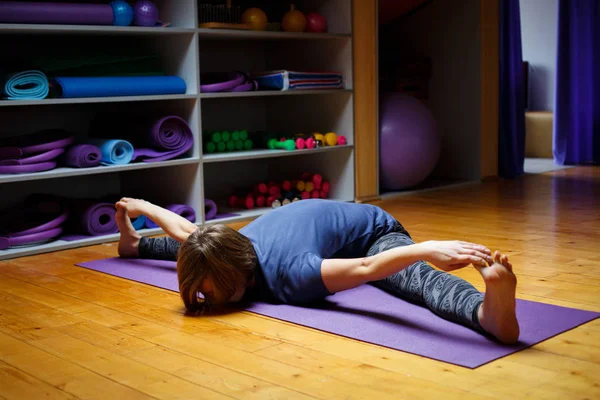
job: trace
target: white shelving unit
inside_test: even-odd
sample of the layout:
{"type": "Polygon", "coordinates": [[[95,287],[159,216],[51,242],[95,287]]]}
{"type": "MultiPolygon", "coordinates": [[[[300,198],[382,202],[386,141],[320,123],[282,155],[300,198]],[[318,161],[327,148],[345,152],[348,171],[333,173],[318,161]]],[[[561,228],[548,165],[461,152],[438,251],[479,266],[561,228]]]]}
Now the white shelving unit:
{"type": "MultiPolygon", "coordinates": [[[[100,198],[108,195],[144,198],[157,204],[184,203],[196,209],[197,224],[233,222],[247,220],[269,212],[270,208],[229,210],[226,198],[236,190],[250,190],[256,183],[298,178],[302,172],[321,173],[331,184],[330,198],[343,201],[354,201],[354,149],[352,33],[352,2],[347,0],[307,0],[293,1],[298,10],[317,10],[327,18],[329,31],[323,34],[205,29],[197,27],[198,0],[158,1],[160,19],[172,23],[166,28],[63,25],[0,24],[0,36],[7,47],[3,53],[12,57],[44,53],[50,55],[87,49],[99,52],[125,48],[144,49],[158,53],[160,66],[166,74],[180,76],[187,84],[186,94],[37,100],[0,100],[0,140],[45,129],[66,129],[80,138],[86,138],[95,118],[103,115],[152,116],[178,115],[187,121],[194,134],[194,149],[180,158],[162,162],[104,166],[89,168],[59,168],[41,173],[0,175],[0,211],[17,204],[32,193],[55,194],[72,198],[100,198]],[[344,75],[345,87],[339,90],[265,91],[238,93],[200,93],[201,72],[240,70],[250,72],[270,69],[338,71],[344,75]],[[259,149],[225,153],[203,154],[202,132],[232,130],[298,132],[335,132],[347,138],[347,145],[307,150],[273,150],[259,149]],[[220,213],[236,214],[207,221],[204,214],[204,199],[216,200],[220,213]]],[[[71,241],[57,240],[49,243],[0,251],[0,260],[119,240],[117,234],[71,241]]],[[[150,235],[164,233],[161,229],[141,229],[139,234],[150,235]]],[[[114,126],[118,133],[119,122],[115,119],[114,126]]]]}

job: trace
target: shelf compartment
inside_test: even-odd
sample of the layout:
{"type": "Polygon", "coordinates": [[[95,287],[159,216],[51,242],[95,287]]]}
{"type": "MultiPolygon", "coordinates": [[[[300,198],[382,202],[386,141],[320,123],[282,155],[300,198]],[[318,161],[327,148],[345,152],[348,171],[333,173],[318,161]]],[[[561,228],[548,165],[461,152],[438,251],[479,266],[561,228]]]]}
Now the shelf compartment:
{"type": "Polygon", "coordinates": [[[125,99],[138,100],[168,98],[181,98],[187,95],[197,96],[198,90],[198,74],[197,39],[195,34],[162,36],[131,36],[67,35],[59,33],[50,33],[45,35],[15,34],[2,36],[7,47],[2,60],[4,73],[16,73],[32,69],[38,69],[44,72],[50,81],[55,76],[67,77],[88,76],[139,76],[158,75],[177,76],[184,80],[186,85],[186,92],[174,94],[156,94],[110,97],[106,96],[90,97],[62,98],[53,87],[49,96],[41,100],[0,100],[0,106],[55,104],[68,104],[90,102],[119,102],[125,99]],[[60,43],[61,47],[57,50],[56,43],[60,43]]]}
{"type": "Polygon", "coordinates": [[[198,96],[194,94],[190,95],[183,94],[181,95],[163,95],[139,96],[100,97],[78,98],[52,99],[38,100],[0,100],[0,107],[36,106],[47,105],[60,105],[83,104],[109,103],[136,102],[159,101],[181,100],[190,99],[196,99],[198,96]]]}
{"type": "MultiPolygon", "coordinates": [[[[136,35],[153,34],[176,34],[190,32],[194,32],[195,24],[195,10],[196,0],[153,0],[157,7],[159,12],[158,19],[162,22],[169,23],[169,27],[143,27],[132,24],[128,26],[100,25],[89,25],[41,24],[30,24],[8,23],[0,24],[0,33],[11,32],[19,32],[24,31],[28,33],[62,32],[70,34],[75,34],[79,33],[108,35],[119,34],[132,34],[136,35]]],[[[87,0],[71,0],[68,2],[78,4],[90,2],[87,0]]],[[[110,3],[105,0],[100,3],[110,3]]],[[[133,3],[129,2],[132,7],[133,3]]]]}
{"type": "MultiPolygon", "coordinates": [[[[72,199],[88,198],[93,199],[104,199],[108,197],[116,201],[121,197],[141,198],[162,206],[169,204],[185,204],[192,207],[196,212],[196,220],[198,224],[202,219],[200,178],[201,168],[200,164],[187,164],[154,169],[151,174],[143,171],[121,171],[107,174],[61,178],[50,181],[36,181],[30,182],[26,185],[0,185],[0,210],[5,210],[20,203],[31,194],[45,194],[56,195],[72,199]]],[[[87,236],[72,240],[66,240],[60,239],[53,242],[29,247],[24,247],[0,251],[0,259],[5,259],[107,242],[119,240],[119,233],[100,236],[87,236]]],[[[137,230],[142,236],[164,233],[160,228],[144,229],[137,230]]]]}
{"type": "MultiPolygon", "coordinates": [[[[318,12],[326,18],[328,27],[327,35],[350,35],[352,32],[352,4],[347,0],[297,0],[293,2],[296,9],[306,14],[309,12],[318,12]]],[[[234,5],[240,6],[240,17],[247,8],[254,7],[262,9],[266,14],[269,23],[280,23],[285,13],[290,10],[290,2],[277,2],[269,0],[235,0],[234,5]]],[[[279,31],[259,31],[255,33],[251,31],[245,31],[241,30],[237,31],[230,30],[227,34],[224,30],[212,29],[203,29],[200,31],[214,31],[216,35],[223,39],[236,38],[234,39],[259,38],[280,38],[273,34],[280,34],[282,39],[287,35],[303,38],[304,34],[308,38],[315,34],[305,33],[294,33],[279,31]],[[217,33],[217,31],[223,32],[223,34],[217,33]]],[[[206,3],[215,3],[210,1],[198,0],[198,14],[201,9],[201,4],[206,3]]],[[[200,13],[197,19],[201,21],[200,13]]]]}
{"type": "MultiPolygon", "coordinates": [[[[235,41],[209,40],[199,40],[199,48],[201,68],[200,72],[227,72],[233,70],[242,71],[248,73],[257,73],[273,70],[309,71],[318,72],[333,72],[341,74],[344,82],[343,89],[353,89],[352,61],[352,41],[350,37],[345,40],[295,41],[291,43],[284,41],[251,41],[239,40],[235,41]]],[[[340,89],[324,89],[330,92],[340,91],[340,89]]],[[[201,93],[210,95],[214,93],[201,93]]]]}
{"type": "Polygon", "coordinates": [[[34,180],[58,178],[72,176],[102,174],[121,171],[154,169],[174,165],[200,163],[199,107],[199,101],[195,98],[182,100],[145,102],[132,101],[121,103],[79,104],[68,107],[57,105],[35,108],[0,109],[0,145],[9,139],[48,129],[63,129],[76,137],[75,143],[84,143],[89,138],[105,137],[113,139],[129,140],[136,146],[135,137],[123,131],[126,127],[117,119],[138,121],[149,125],[158,118],[175,114],[185,120],[192,131],[194,142],[191,151],[177,158],[160,162],[132,162],[122,165],[113,165],[84,168],[59,167],[48,171],[26,174],[0,174],[0,183],[14,183],[34,180]],[[105,125],[106,119],[111,122],[105,125]],[[96,134],[97,129],[102,132],[96,134]]]}
{"type": "MultiPolygon", "coordinates": [[[[345,136],[348,145],[354,145],[353,97],[351,91],[342,95],[334,96],[322,94],[307,98],[300,96],[269,97],[255,98],[229,98],[211,99],[211,101],[201,100],[202,120],[202,128],[203,132],[245,129],[249,132],[282,132],[287,134],[319,132],[323,133],[332,132],[345,136]]],[[[209,160],[212,155],[205,154],[209,160]]],[[[259,150],[256,144],[254,150],[259,150]]]]}
{"type": "Polygon", "coordinates": [[[279,31],[262,31],[246,30],[224,29],[218,29],[198,28],[198,32],[200,41],[207,40],[318,40],[347,39],[351,38],[351,34],[329,33],[287,32],[279,31]]]}
{"type": "Polygon", "coordinates": [[[238,214],[227,218],[206,221],[206,223],[242,220],[260,215],[269,210],[251,209],[230,208],[228,204],[229,196],[233,194],[244,195],[251,192],[255,184],[299,179],[303,172],[318,173],[332,185],[328,198],[341,201],[354,201],[354,174],[353,170],[354,154],[352,147],[346,147],[338,151],[324,152],[298,157],[241,160],[235,163],[208,163],[203,165],[203,176],[205,192],[205,197],[217,202],[218,213],[233,213],[238,214]]]}
{"type": "Polygon", "coordinates": [[[333,152],[342,150],[354,146],[348,145],[338,145],[312,149],[290,150],[292,151],[282,150],[263,150],[265,149],[233,152],[222,153],[206,154],[203,155],[203,163],[213,163],[231,161],[240,161],[252,159],[277,158],[286,157],[302,156],[325,152],[333,152]]]}

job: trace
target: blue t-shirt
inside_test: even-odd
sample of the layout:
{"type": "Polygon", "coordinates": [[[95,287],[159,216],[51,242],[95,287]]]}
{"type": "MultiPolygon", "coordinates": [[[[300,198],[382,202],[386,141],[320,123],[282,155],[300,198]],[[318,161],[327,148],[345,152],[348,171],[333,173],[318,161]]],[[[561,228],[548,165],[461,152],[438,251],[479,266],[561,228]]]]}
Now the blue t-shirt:
{"type": "Polygon", "coordinates": [[[308,199],[289,204],[268,212],[239,230],[244,235],[251,240],[257,255],[256,285],[250,292],[258,291],[261,297],[273,301],[291,304],[308,302],[321,299],[331,294],[324,285],[321,275],[321,263],[326,258],[355,258],[364,257],[372,244],[384,234],[398,230],[399,224],[392,216],[377,206],[320,199],[308,199]]]}

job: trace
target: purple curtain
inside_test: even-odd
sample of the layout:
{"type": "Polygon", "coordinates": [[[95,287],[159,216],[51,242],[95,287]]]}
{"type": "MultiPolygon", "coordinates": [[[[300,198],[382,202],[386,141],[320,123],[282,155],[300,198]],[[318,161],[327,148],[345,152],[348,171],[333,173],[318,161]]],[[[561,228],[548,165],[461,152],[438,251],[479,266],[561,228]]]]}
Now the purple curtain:
{"type": "Polygon", "coordinates": [[[500,94],[499,113],[499,176],[506,178],[514,178],[524,173],[525,136],[525,95],[522,50],[519,0],[500,0],[500,17],[499,26],[500,30],[499,53],[499,90],[500,94]]]}
{"type": "Polygon", "coordinates": [[[554,139],[553,148],[555,163],[563,165],[598,164],[600,159],[600,0],[558,0],[558,29],[554,121],[554,139]]]}

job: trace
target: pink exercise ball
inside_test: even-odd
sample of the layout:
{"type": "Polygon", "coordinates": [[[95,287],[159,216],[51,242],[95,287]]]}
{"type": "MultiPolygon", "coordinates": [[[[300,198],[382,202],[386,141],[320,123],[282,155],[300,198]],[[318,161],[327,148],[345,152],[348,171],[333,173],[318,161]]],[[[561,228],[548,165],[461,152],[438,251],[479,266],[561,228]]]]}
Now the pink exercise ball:
{"type": "Polygon", "coordinates": [[[431,112],[425,105],[415,98],[399,93],[383,93],[380,99],[379,111],[380,125],[379,139],[380,163],[380,184],[383,190],[401,190],[413,187],[423,182],[431,173],[439,160],[441,149],[441,140],[437,131],[437,124],[431,112]]]}

